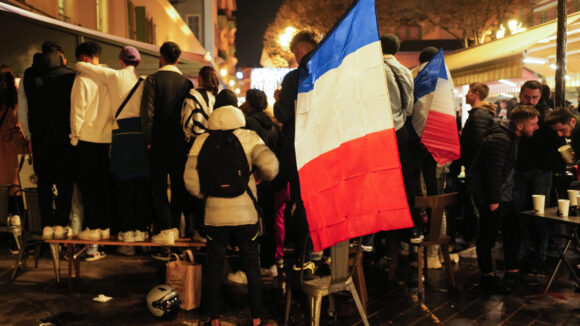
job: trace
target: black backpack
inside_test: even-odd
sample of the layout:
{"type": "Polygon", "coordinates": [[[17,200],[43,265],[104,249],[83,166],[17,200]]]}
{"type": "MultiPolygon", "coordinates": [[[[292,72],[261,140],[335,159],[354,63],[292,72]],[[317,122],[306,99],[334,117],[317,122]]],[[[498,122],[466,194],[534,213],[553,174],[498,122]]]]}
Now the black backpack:
{"type": "Polygon", "coordinates": [[[242,195],[248,188],[248,183],[251,171],[243,148],[238,138],[234,135],[233,130],[211,130],[199,153],[197,169],[199,173],[201,192],[207,196],[222,197],[232,198],[242,195]]]}

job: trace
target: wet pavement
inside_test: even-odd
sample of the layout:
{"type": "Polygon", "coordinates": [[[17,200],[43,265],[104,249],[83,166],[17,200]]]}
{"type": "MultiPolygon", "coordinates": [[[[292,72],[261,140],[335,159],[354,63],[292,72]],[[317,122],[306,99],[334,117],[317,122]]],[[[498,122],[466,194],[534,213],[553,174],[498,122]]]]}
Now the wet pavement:
{"type": "MultiPolygon", "coordinates": [[[[136,256],[124,256],[117,254],[113,248],[107,248],[107,257],[99,261],[81,263],[81,280],[74,280],[72,292],[67,291],[67,261],[61,260],[62,282],[57,285],[47,245],[43,249],[38,268],[34,268],[33,256],[28,259],[28,269],[19,272],[15,282],[9,282],[6,271],[14,262],[15,256],[9,253],[7,243],[3,240],[0,244],[0,325],[42,325],[41,320],[48,320],[57,325],[197,325],[200,319],[208,318],[203,308],[183,312],[176,320],[165,321],[151,315],[145,307],[145,295],[154,285],[164,283],[164,262],[153,260],[148,254],[137,252],[136,256]],[[114,298],[106,303],[99,303],[91,300],[101,293],[114,298]]],[[[421,303],[417,297],[416,272],[409,264],[409,260],[402,258],[397,273],[397,280],[389,280],[387,271],[374,265],[366,265],[365,270],[369,299],[367,307],[369,323],[375,325],[580,325],[580,294],[575,293],[565,268],[559,274],[550,294],[540,299],[529,301],[524,296],[543,292],[543,286],[520,288],[505,296],[494,295],[484,296],[477,285],[479,277],[475,259],[462,259],[454,268],[459,292],[446,291],[446,278],[443,270],[430,270],[424,299],[421,303]]],[[[226,300],[223,308],[224,314],[222,325],[250,325],[250,317],[244,287],[226,283],[223,289],[226,300]]],[[[264,280],[266,319],[273,325],[282,324],[285,299],[284,290],[287,284],[283,275],[275,279],[264,280]]],[[[321,325],[362,325],[350,296],[336,295],[338,316],[336,324],[326,313],[327,301],[323,301],[321,325]]],[[[307,325],[307,309],[305,297],[295,293],[291,310],[290,325],[307,325]]],[[[576,265],[580,256],[573,252],[576,265]]],[[[231,258],[231,265],[236,266],[236,258],[231,258]]]]}

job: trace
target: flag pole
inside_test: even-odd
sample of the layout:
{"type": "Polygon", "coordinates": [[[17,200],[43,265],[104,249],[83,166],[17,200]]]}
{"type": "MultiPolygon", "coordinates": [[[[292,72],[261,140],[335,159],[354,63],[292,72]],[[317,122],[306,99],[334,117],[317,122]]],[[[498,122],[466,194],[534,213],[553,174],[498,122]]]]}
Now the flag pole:
{"type": "Polygon", "coordinates": [[[555,107],[565,107],[565,96],[566,86],[565,82],[566,70],[566,56],[567,34],[566,35],[567,27],[567,17],[566,0],[558,0],[557,38],[556,68],[555,83],[555,107]]]}

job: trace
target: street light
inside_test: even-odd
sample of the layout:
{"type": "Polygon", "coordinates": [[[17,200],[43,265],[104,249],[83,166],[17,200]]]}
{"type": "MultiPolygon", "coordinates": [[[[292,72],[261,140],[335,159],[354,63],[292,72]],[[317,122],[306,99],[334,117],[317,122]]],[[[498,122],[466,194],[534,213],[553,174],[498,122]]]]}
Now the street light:
{"type": "Polygon", "coordinates": [[[288,49],[290,45],[292,38],[296,32],[296,28],[289,26],[288,25],[282,34],[280,34],[278,42],[280,46],[284,49],[288,49]]]}

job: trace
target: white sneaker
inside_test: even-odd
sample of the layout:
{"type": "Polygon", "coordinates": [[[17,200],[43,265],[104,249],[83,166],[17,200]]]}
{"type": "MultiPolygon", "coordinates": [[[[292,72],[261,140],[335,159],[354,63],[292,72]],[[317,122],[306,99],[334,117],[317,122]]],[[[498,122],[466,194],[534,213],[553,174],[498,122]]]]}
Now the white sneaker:
{"type": "Polygon", "coordinates": [[[120,232],[118,238],[119,236],[119,240],[128,243],[135,242],[135,235],[133,231],[128,231],[126,232],[120,232]]]}
{"type": "Polygon", "coordinates": [[[42,238],[45,240],[53,239],[54,235],[54,228],[50,226],[45,226],[43,229],[42,234],[42,238]]]}
{"type": "Polygon", "coordinates": [[[277,267],[275,264],[270,267],[271,268],[261,268],[260,271],[262,276],[265,277],[270,278],[274,278],[278,276],[278,272],[277,267]]]}
{"type": "Polygon", "coordinates": [[[65,228],[62,226],[59,225],[54,227],[54,239],[64,239],[65,237],[65,228]]]}
{"type": "Polygon", "coordinates": [[[162,230],[159,234],[152,236],[151,241],[154,243],[165,246],[173,246],[175,242],[174,233],[172,229],[167,229],[169,230],[162,230]]]}
{"type": "Polygon", "coordinates": [[[370,246],[366,245],[361,245],[361,249],[365,252],[371,252],[373,251],[373,247],[371,244],[370,246]]]}
{"type": "Polygon", "coordinates": [[[201,236],[201,234],[196,230],[193,235],[192,238],[193,241],[197,241],[199,242],[206,243],[207,241],[207,239],[201,236]]]}
{"type": "Polygon", "coordinates": [[[247,278],[246,274],[242,270],[238,270],[237,272],[228,274],[227,278],[230,282],[238,284],[247,284],[247,278]]]}
{"type": "Polygon", "coordinates": [[[105,240],[110,238],[110,228],[106,228],[108,229],[98,229],[100,233],[101,239],[105,240]]]}
{"type": "Polygon", "coordinates": [[[105,253],[101,251],[97,251],[94,253],[89,255],[88,253],[87,256],[84,261],[91,262],[99,260],[100,260],[106,257],[106,253],[105,253]]]}
{"type": "Polygon", "coordinates": [[[18,215],[14,215],[12,216],[8,216],[8,220],[7,220],[10,231],[13,233],[14,237],[19,237],[21,234],[22,230],[20,217],[18,215]]]}
{"type": "Polygon", "coordinates": [[[464,250],[459,252],[458,255],[459,257],[464,258],[474,259],[477,258],[476,246],[474,245],[473,245],[468,248],[464,250]]]}
{"type": "Polygon", "coordinates": [[[80,232],[79,231],[78,238],[81,240],[96,241],[100,241],[101,239],[101,230],[97,229],[93,229],[93,230],[86,228],[86,229],[80,232]]]}
{"type": "Polygon", "coordinates": [[[442,265],[439,259],[439,258],[438,254],[437,256],[429,256],[427,260],[427,268],[430,269],[441,269],[442,267],[442,265]]]}
{"type": "Polygon", "coordinates": [[[139,230],[135,230],[134,233],[134,237],[136,242],[143,242],[147,240],[149,236],[148,232],[144,232],[139,230]]]}
{"type": "Polygon", "coordinates": [[[180,239],[180,234],[178,228],[171,228],[173,229],[169,229],[173,232],[174,240],[176,240],[180,239]]]}

